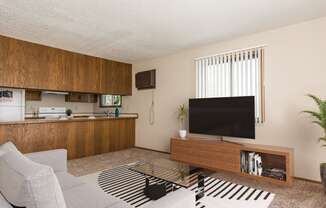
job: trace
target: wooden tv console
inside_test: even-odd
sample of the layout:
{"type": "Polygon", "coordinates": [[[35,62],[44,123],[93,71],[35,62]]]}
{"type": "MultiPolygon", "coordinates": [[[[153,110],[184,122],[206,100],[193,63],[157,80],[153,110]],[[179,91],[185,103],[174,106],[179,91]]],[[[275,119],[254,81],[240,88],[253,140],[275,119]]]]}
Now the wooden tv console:
{"type": "Polygon", "coordinates": [[[193,138],[182,139],[176,138],[171,138],[171,159],[177,161],[186,163],[194,166],[216,171],[223,170],[233,172],[245,177],[250,177],[259,180],[270,182],[275,184],[291,186],[293,181],[293,149],[289,148],[271,146],[237,143],[232,143],[230,142],[211,139],[193,138]],[[259,154],[262,158],[262,162],[263,168],[276,168],[285,170],[286,174],[286,180],[281,180],[275,179],[270,177],[251,175],[247,173],[241,172],[240,161],[241,155],[240,157],[241,152],[254,152],[259,154]]]}

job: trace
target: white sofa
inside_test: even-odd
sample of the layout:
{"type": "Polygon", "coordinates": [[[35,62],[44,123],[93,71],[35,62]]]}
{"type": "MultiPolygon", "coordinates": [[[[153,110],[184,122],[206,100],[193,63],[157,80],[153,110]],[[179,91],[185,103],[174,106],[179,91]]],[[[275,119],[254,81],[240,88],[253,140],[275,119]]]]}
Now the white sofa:
{"type": "MultiPolygon", "coordinates": [[[[67,172],[67,151],[62,149],[58,150],[54,150],[34,153],[26,154],[26,156],[35,162],[52,167],[57,177],[61,187],[67,208],[129,208],[133,207],[121,200],[115,197],[105,193],[98,187],[85,183],[67,172]]],[[[186,189],[173,192],[162,198],[147,205],[146,208],[172,208],[191,207],[195,208],[195,197],[194,193],[186,189]]],[[[0,195],[0,208],[12,208],[8,202],[0,195]]]]}

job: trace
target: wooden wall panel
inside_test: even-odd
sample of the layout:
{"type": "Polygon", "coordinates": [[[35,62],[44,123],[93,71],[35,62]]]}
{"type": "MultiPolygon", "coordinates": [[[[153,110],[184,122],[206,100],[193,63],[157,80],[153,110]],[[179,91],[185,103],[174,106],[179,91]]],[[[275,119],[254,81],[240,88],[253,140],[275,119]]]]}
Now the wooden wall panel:
{"type": "Polygon", "coordinates": [[[0,125],[0,144],[10,141],[16,144],[18,149],[24,153],[27,153],[55,149],[59,149],[63,148],[68,150],[68,158],[71,159],[105,153],[124,149],[134,147],[135,135],[135,129],[134,127],[135,119],[107,119],[109,120],[89,121],[56,122],[46,123],[18,124],[4,125],[0,125]]]}

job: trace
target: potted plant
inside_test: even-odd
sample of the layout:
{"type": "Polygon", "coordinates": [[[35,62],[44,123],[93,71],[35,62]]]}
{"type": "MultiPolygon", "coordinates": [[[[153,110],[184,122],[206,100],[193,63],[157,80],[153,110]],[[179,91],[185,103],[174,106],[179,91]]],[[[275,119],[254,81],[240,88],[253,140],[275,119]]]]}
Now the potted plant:
{"type": "Polygon", "coordinates": [[[185,128],[185,120],[187,116],[187,111],[184,104],[183,104],[179,106],[178,111],[178,119],[180,123],[180,127],[179,134],[180,138],[185,138],[187,133],[187,132],[185,128]]]}
{"type": "MultiPolygon", "coordinates": [[[[318,107],[319,111],[315,112],[316,111],[303,111],[313,116],[316,120],[313,121],[313,123],[318,125],[322,128],[324,132],[324,136],[320,138],[319,139],[320,142],[326,142],[326,100],[323,100],[319,98],[316,96],[309,94],[308,96],[314,100],[318,107]]],[[[321,163],[320,166],[320,172],[322,181],[324,186],[325,191],[326,193],[326,163],[321,163]]],[[[323,144],[322,147],[326,147],[326,144],[323,144]]]]}
{"type": "Polygon", "coordinates": [[[72,114],[72,110],[71,109],[67,109],[66,112],[66,114],[69,118],[72,114]]]}

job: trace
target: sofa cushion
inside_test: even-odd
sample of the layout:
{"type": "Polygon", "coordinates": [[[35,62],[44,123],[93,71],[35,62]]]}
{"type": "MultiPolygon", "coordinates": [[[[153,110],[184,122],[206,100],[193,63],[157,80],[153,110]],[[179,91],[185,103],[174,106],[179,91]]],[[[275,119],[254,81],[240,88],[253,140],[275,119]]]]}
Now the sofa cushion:
{"type": "MultiPolygon", "coordinates": [[[[27,158],[16,149],[10,149],[11,150],[4,154],[0,158],[0,191],[9,202],[15,206],[31,208],[64,208],[66,207],[61,189],[57,179],[53,171],[50,167],[33,162],[27,158]]],[[[13,146],[9,144],[9,148],[13,146]]]]}
{"type": "Polygon", "coordinates": [[[35,152],[26,154],[24,155],[33,161],[37,163],[38,163],[49,166],[53,169],[55,173],[58,172],[67,172],[67,150],[65,149],[58,149],[54,150],[51,150],[39,152],[35,152]]]}
{"type": "Polygon", "coordinates": [[[82,184],[84,185],[77,186],[63,191],[63,192],[67,206],[67,208],[113,208],[111,207],[118,208],[131,208],[131,206],[123,201],[117,198],[105,193],[100,189],[95,186],[87,184],[82,184]]]}
{"type": "Polygon", "coordinates": [[[6,153],[10,151],[18,151],[15,145],[11,142],[7,142],[7,143],[0,145],[0,156],[5,154],[6,153]]]}
{"type": "Polygon", "coordinates": [[[63,191],[70,189],[74,187],[79,186],[85,184],[81,180],[74,176],[66,172],[59,172],[55,173],[57,177],[62,190],[63,191]]]}
{"type": "Polygon", "coordinates": [[[0,207],[3,208],[12,208],[12,207],[2,195],[1,193],[0,196],[0,207]]]}

